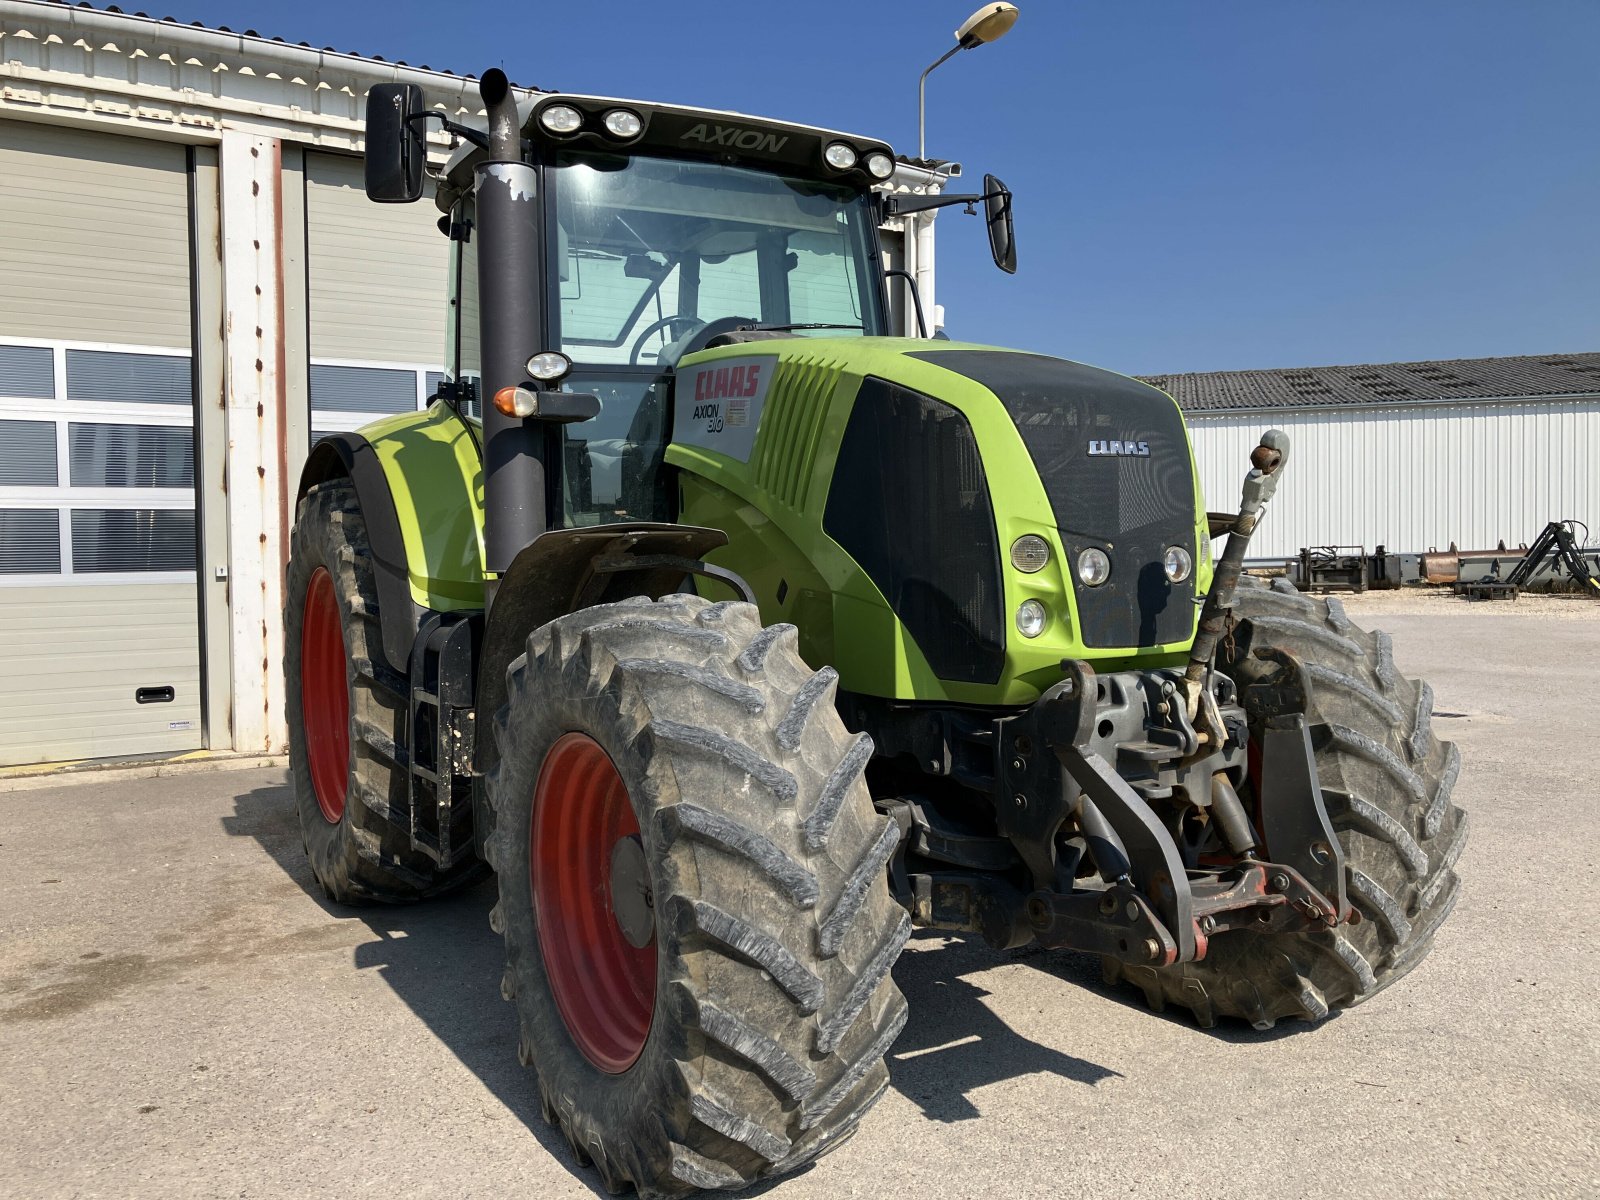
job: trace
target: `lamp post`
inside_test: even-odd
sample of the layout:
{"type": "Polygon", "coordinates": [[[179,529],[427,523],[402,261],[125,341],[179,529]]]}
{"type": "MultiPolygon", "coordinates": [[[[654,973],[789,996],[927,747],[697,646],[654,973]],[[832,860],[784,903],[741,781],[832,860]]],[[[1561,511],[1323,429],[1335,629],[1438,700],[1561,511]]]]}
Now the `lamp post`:
{"type": "Polygon", "coordinates": [[[919,158],[926,159],[925,138],[925,91],[927,78],[930,73],[960,51],[998,40],[1015,24],[1018,16],[1018,7],[1009,3],[987,3],[971,15],[955,33],[956,44],[921,73],[919,85],[919,158]]]}

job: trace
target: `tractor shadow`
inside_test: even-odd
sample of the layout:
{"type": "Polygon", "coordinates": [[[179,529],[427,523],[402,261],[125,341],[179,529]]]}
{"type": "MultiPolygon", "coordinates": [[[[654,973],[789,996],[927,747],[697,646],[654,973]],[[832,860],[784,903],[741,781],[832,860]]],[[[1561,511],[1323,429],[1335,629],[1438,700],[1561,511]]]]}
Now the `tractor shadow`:
{"type": "MultiPolygon", "coordinates": [[[[228,835],[254,839],[270,859],[334,920],[362,922],[373,937],[354,949],[352,968],[377,971],[396,994],[532,1135],[537,1143],[597,1197],[604,1194],[593,1171],[578,1165],[561,1134],[543,1121],[535,1078],[517,1062],[518,1025],[514,1006],[502,1000],[499,988],[504,965],[503,940],[489,928],[489,911],[497,897],[492,879],[457,894],[415,906],[347,907],[325,899],[305,858],[290,788],[288,784],[258,788],[236,797],[234,813],[222,821],[228,835]]],[[[1008,1080],[1044,1073],[1091,1086],[1120,1073],[1036,1042],[1016,1032],[983,1001],[990,993],[973,979],[1008,960],[979,943],[950,938],[933,950],[944,935],[919,935],[895,967],[895,978],[910,1004],[909,1024],[889,1054],[890,1082],[931,1120],[949,1124],[982,1115],[971,1097],[978,1089],[1008,1080]]],[[[1083,972],[1050,970],[1081,984],[1098,979],[1098,969],[1090,962],[1083,972]]],[[[757,1195],[778,1184],[775,1180],[740,1194],[757,1195]]]]}
{"type": "Polygon", "coordinates": [[[362,922],[373,938],[354,949],[352,968],[377,971],[403,1002],[529,1132],[544,1150],[597,1198],[607,1196],[594,1171],[579,1165],[561,1133],[543,1120],[535,1077],[517,1062],[518,1027],[515,1006],[502,1000],[499,987],[505,963],[503,939],[489,927],[489,911],[498,896],[492,878],[445,898],[409,906],[350,907],[328,901],[313,876],[304,853],[291,788],[287,785],[259,788],[237,797],[234,815],[223,819],[225,831],[234,837],[249,837],[334,920],[362,922]]]}
{"type": "Polygon", "coordinates": [[[1109,1078],[1122,1078],[1122,1073],[1048,1047],[1016,1032],[982,1000],[991,993],[970,979],[1007,961],[983,945],[929,932],[918,936],[896,965],[894,975],[911,1008],[909,1022],[887,1057],[893,1086],[922,1109],[925,1118],[947,1124],[982,1116],[970,1095],[981,1087],[1029,1075],[1048,1074],[1091,1086],[1109,1078]],[[933,943],[928,949],[918,949],[918,942],[933,943]]]}
{"type": "Polygon", "coordinates": [[[1211,1029],[1201,1027],[1188,1009],[1172,1004],[1158,1012],[1151,1009],[1143,991],[1129,983],[1110,984],[1105,982],[1098,956],[1073,951],[1027,947],[1006,953],[1007,961],[1020,962],[1053,977],[1069,982],[1153,1020],[1165,1021],[1208,1039],[1236,1045],[1262,1045],[1297,1036],[1311,1036],[1339,1019],[1344,1010],[1336,1008],[1318,1023],[1288,1018],[1281,1020],[1271,1029],[1257,1030],[1242,1020],[1224,1017],[1211,1029]]]}

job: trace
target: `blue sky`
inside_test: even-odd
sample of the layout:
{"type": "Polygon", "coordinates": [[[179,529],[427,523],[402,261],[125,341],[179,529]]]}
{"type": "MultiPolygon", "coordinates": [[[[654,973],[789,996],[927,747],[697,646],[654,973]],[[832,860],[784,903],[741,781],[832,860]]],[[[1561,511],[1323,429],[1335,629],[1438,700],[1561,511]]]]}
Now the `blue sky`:
{"type": "MultiPolygon", "coordinates": [[[[929,152],[1003,177],[1016,194],[1020,272],[1009,278],[991,268],[979,220],[941,215],[938,292],[952,336],[1049,352],[1138,373],[1600,350],[1600,2],[1572,0],[1018,0],[1022,18],[1004,41],[957,55],[929,78],[929,152]]],[[[304,3],[299,0],[167,0],[173,16],[465,72],[501,65],[518,83],[732,108],[882,136],[903,151],[916,151],[916,80],[978,0],[920,0],[907,4],[677,0],[673,3],[304,3]]]]}

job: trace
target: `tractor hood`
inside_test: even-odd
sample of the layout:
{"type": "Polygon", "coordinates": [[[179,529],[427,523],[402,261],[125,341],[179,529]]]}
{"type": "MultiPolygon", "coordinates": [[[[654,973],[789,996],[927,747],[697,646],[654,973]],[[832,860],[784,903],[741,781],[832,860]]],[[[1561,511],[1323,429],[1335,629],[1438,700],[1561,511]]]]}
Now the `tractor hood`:
{"type": "Polygon", "coordinates": [[[1153,387],[1115,373],[1043,355],[995,350],[952,349],[914,352],[910,355],[980,384],[1000,402],[1022,438],[1049,501],[1067,558],[1075,564],[1082,552],[1096,547],[1107,555],[1112,569],[1103,583],[1090,587],[1070,572],[1085,646],[1100,648],[1158,645],[1182,640],[1191,634],[1195,618],[1193,573],[1179,585],[1170,583],[1161,564],[1167,547],[1177,545],[1192,553],[1196,490],[1191,451],[1183,421],[1173,399],[1153,387]]]}
{"type": "Polygon", "coordinates": [[[1104,669],[1180,662],[1195,634],[1196,596],[1210,578],[1203,514],[1182,414],[1166,394],[1126,377],[1060,359],[975,345],[910,339],[790,337],[721,346],[685,357],[677,369],[669,462],[678,467],[683,522],[726,530],[731,544],[712,557],[753,584],[766,621],[795,623],[807,661],[836,665],[848,690],[885,697],[979,703],[1028,703],[1059,678],[1063,659],[1087,659],[1104,669]],[[1092,586],[1080,580],[1077,564],[1090,549],[1106,555],[1110,570],[1092,586]],[[1194,563],[1186,578],[1169,580],[1162,563],[1169,547],[1180,547],[1194,563]],[[1012,559],[1012,546],[1025,535],[1045,541],[1048,560],[1012,559]]]}

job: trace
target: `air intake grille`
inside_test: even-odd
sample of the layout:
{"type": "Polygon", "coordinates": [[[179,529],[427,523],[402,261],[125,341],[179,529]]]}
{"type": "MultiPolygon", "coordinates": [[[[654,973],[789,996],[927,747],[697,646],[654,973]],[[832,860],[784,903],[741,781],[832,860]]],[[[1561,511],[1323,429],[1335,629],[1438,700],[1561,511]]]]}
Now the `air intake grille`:
{"type": "Polygon", "coordinates": [[[755,465],[755,482],[778,501],[796,510],[803,509],[823,419],[840,374],[839,366],[825,359],[780,362],[770,384],[770,392],[761,421],[759,451],[755,465]]]}

